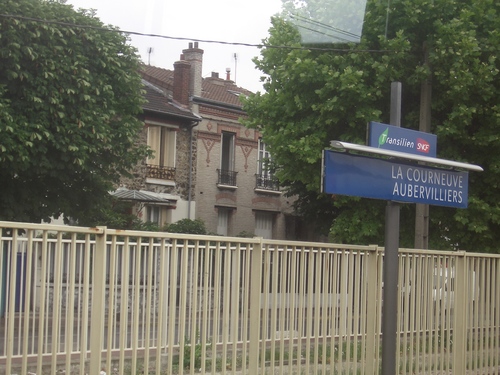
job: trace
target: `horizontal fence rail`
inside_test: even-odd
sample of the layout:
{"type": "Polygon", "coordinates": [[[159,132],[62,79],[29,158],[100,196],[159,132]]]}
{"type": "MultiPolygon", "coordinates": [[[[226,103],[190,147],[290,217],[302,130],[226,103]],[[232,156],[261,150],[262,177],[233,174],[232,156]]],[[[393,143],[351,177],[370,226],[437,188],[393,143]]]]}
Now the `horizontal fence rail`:
{"type": "MultiPolygon", "coordinates": [[[[375,246],[359,246],[176,234],[5,222],[0,222],[0,374],[101,374],[188,374],[201,373],[224,374],[378,374],[381,364],[381,335],[383,248],[375,246]]],[[[499,373],[500,343],[500,256],[461,252],[418,251],[411,249],[399,249],[397,367],[400,374],[451,374],[499,373]]]]}

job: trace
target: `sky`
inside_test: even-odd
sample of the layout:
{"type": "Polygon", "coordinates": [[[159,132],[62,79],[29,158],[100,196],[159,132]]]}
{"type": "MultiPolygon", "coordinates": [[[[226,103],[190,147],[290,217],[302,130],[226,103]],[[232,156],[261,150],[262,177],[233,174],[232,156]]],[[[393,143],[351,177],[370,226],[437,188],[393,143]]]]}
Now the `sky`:
{"type": "MultiPolygon", "coordinates": [[[[281,0],[126,0],[67,0],[76,8],[95,9],[97,17],[104,23],[116,26],[125,31],[162,35],[170,37],[187,38],[235,43],[258,44],[269,35],[270,17],[281,10],[281,0]]],[[[231,78],[239,86],[254,92],[263,90],[259,77],[263,74],[255,66],[251,59],[259,55],[259,49],[255,47],[210,43],[199,41],[199,48],[204,49],[203,62],[203,77],[210,77],[212,72],[218,72],[221,78],[226,78],[226,68],[231,68],[231,78]]],[[[188,48],[189,40],[177,40],[146,36],[131,35],[131,44],[136,47],[144,63],[172,70],[174,62],[179,60],[183,49],[188,48]],[[152,52],[148,54],[150,47],[152,52]]]]}

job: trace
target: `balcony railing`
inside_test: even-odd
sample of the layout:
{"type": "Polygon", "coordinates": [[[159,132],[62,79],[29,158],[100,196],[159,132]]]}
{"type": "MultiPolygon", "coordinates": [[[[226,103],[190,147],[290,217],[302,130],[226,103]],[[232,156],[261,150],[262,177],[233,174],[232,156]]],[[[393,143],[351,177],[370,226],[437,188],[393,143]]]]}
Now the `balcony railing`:
{"type": "Polygon", "coordinates": [[[237,172],[228,170],[217,169],[218,173],[218,185],[236,186],[236,180],[237,172]]]}
{"type": "Polygon", "coordinates": [[[259,189],[273,191],[279,191],[279,184],[277,179],[273,177],[268,177],[261,175],[256,175],[256,189],[259,189]]]}
{"type": "Polygon", "coordinates": [[[175,179],[175,169],[174,167],[170,167],[151,165],[147,165],[147,177],[149,178],[153,178],[157,179],[174,181],[175,179]]]}

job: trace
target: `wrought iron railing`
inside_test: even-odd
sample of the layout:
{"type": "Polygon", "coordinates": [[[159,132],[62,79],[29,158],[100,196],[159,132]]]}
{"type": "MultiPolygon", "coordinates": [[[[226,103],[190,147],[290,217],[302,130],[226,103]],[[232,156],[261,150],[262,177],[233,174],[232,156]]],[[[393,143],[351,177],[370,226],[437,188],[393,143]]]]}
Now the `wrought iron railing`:
{"type": "Polygon", "coordinates": [[[171,180],[171,181],[175,180],[175,171],[176,171],[174,167],[169,167],[153,165],[147,165],[147,176],[148,178],[152,178],[164,180],[171,180]]]}
{"type": "Polygon", "coordinates": [[[273,177],[268,177],[261,175],[256,174],[256,189],[260,189],[272,191],[279,191],[279,183],[277,179],[273,177]]]}
{"type": "Polygon", "coordinates": [[[218,185],[236,186],[236,180],[237,172],[229,170],[227,170],[217,169],[218,173],[218,185]]]}

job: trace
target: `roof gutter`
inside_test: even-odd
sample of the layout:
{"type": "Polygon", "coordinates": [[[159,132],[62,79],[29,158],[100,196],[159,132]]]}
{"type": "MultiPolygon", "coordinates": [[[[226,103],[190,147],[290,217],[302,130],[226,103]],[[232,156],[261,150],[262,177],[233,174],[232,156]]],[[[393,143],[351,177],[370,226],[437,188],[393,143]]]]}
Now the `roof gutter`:
{"type": "Polygon", "coordinates": [[[189,116],[191,115],[174,114],[166,112],[156,110],[148,109],[143,109],[143,113],[150,112],[148,113],[160,114],[173,119],[179,119],[188,120],[192,122],[199,122],[203,119],[202,118],[196,115],[189,116]]]}

